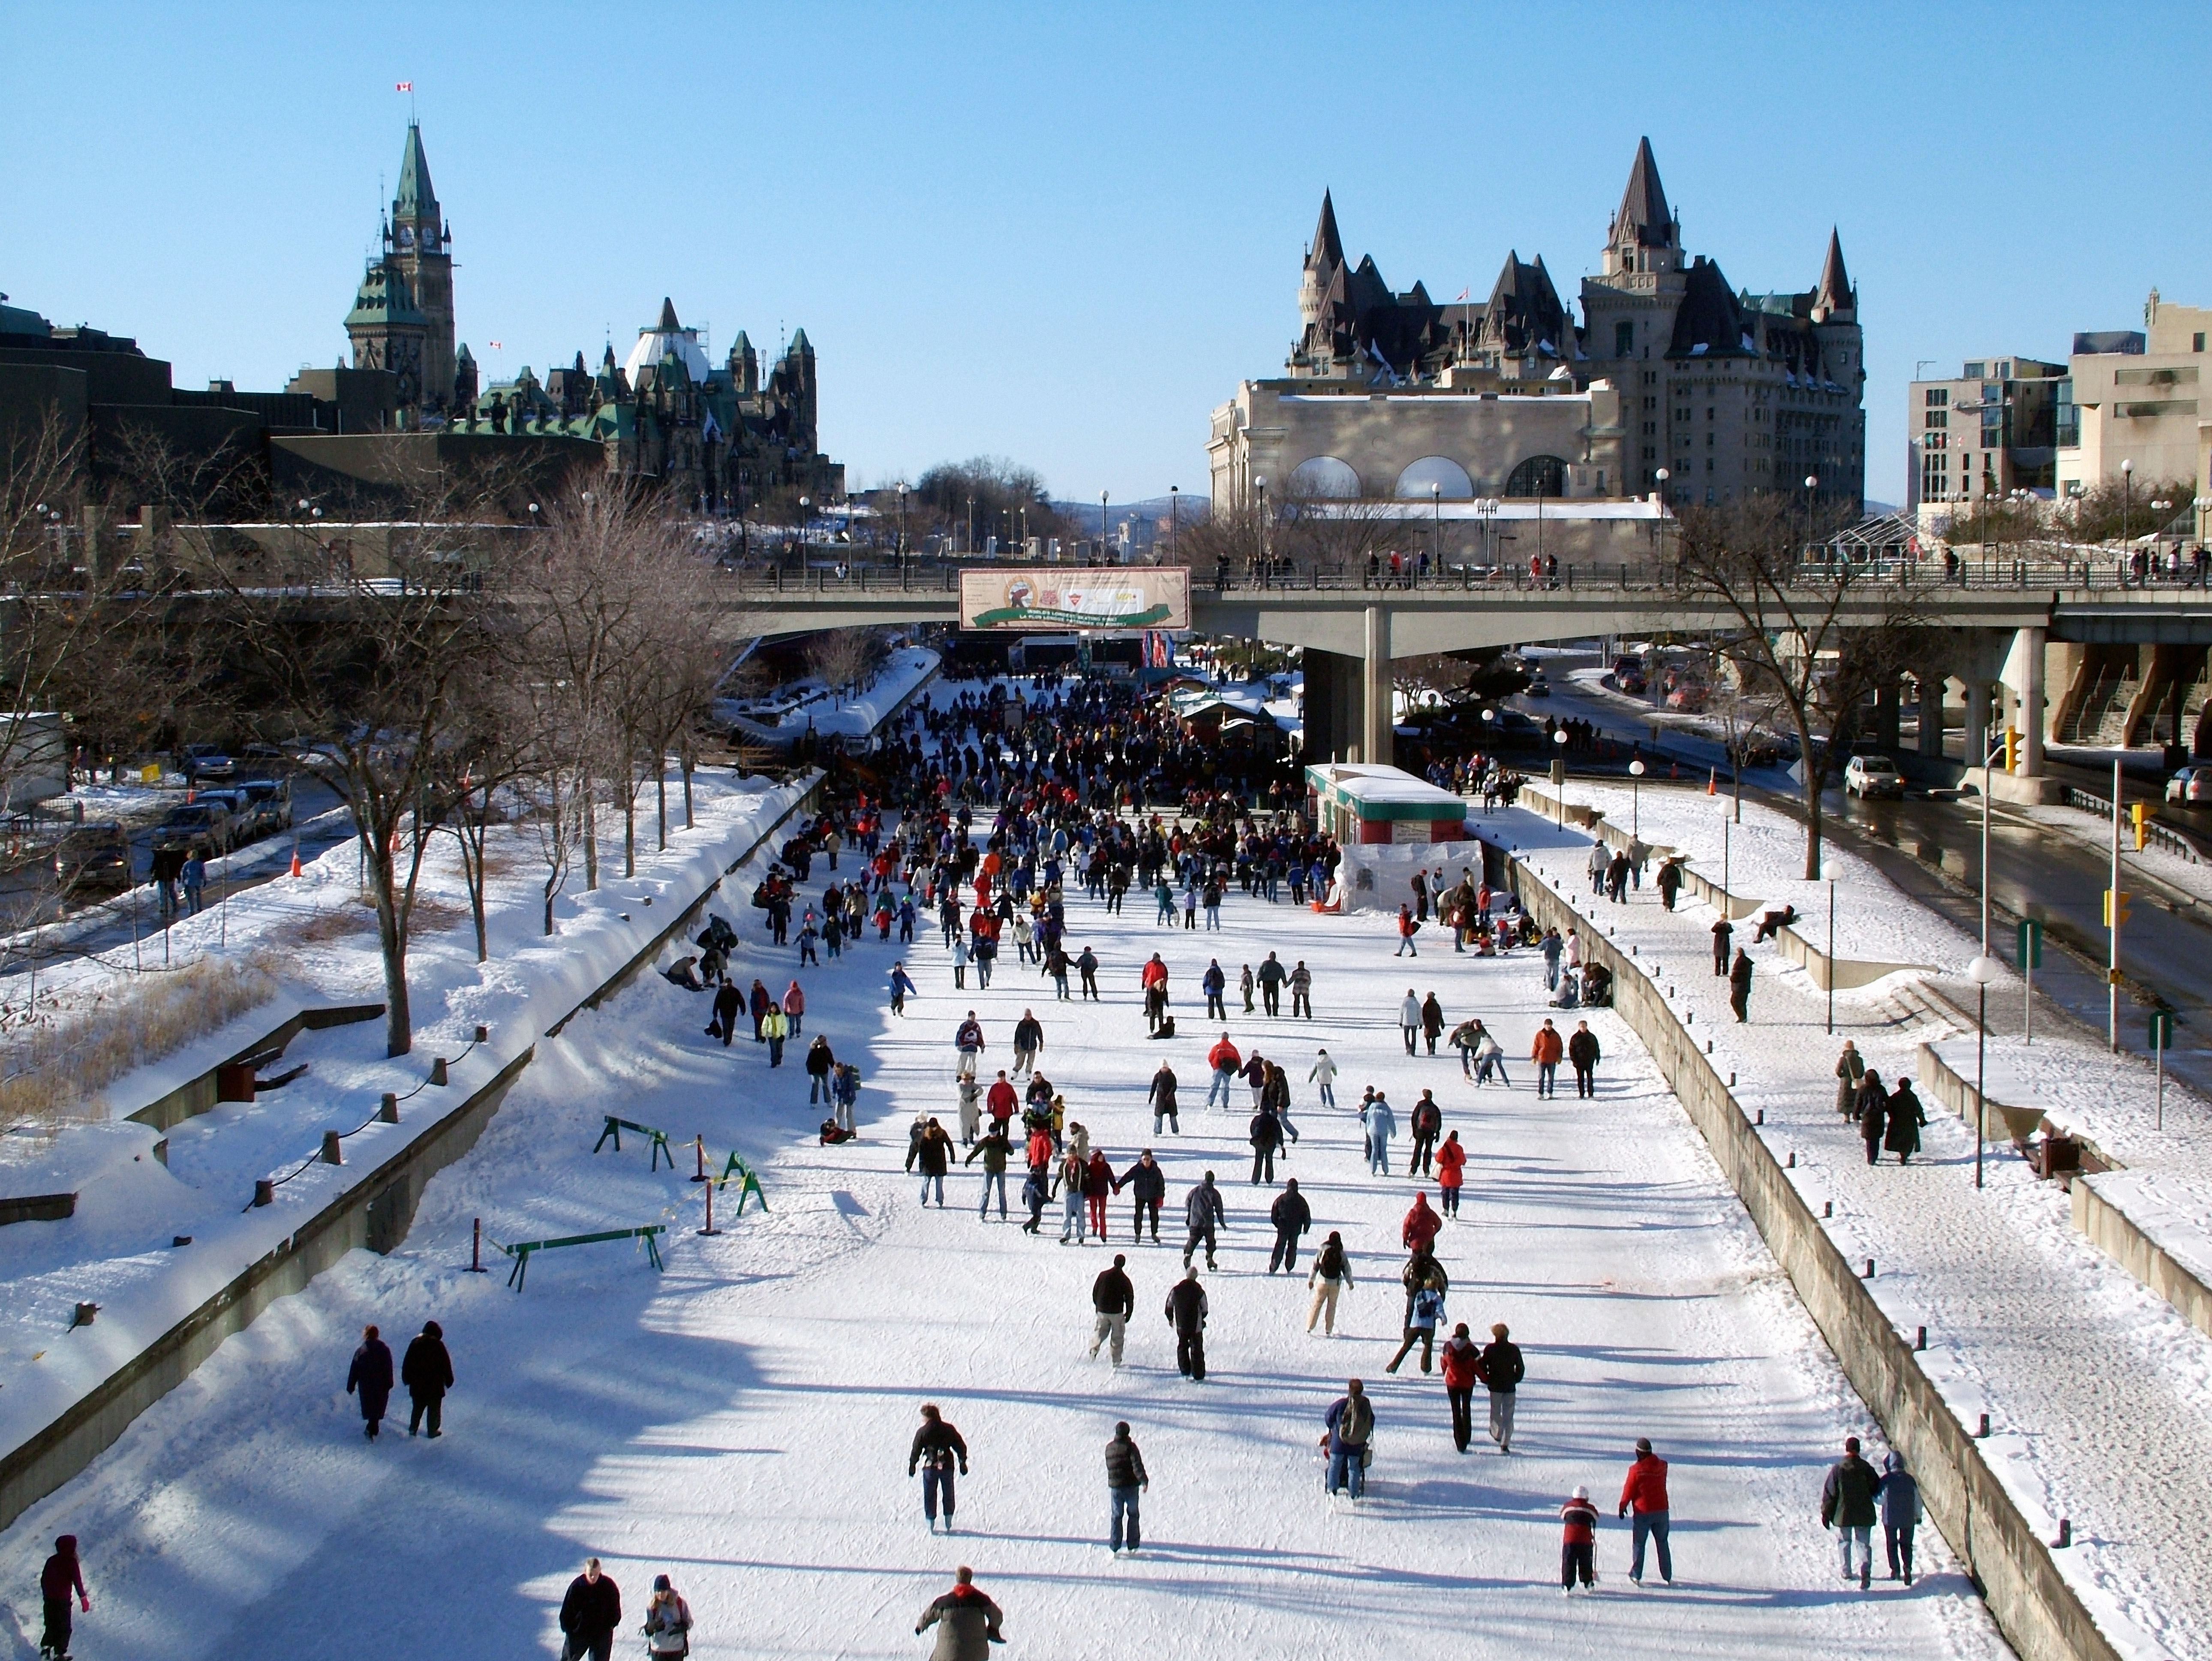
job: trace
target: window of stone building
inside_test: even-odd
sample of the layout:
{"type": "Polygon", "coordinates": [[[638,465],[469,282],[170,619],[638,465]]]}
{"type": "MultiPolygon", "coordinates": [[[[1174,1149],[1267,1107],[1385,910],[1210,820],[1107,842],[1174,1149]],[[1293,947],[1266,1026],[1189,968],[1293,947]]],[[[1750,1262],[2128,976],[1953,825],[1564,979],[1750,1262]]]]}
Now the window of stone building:
{"type": "Polygon", "coordinates": [[[1632,352],[1634,327],[1633,321],[1618,321],[1615,326],[1615,356],[1627,356],[1632,352]]]}
{"type": "Polygon", "coordinates": [[[1948,404],[1948,388],[1936,387],[1927,389],[1924,393],[1924,404],[1930,408],[1941,407],[1948,404]]]}

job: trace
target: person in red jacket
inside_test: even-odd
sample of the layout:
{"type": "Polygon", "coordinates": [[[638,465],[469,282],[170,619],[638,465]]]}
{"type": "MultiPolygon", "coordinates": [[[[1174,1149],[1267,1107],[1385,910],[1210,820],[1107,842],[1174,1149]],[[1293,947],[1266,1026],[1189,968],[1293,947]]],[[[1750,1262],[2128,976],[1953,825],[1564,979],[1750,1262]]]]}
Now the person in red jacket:
{"type": "Polygon", "coordinates": [[[1458,1141],[1458,1131],[1448,1132],[1445,1142],[1436,1150],[1434,1160],[1440,1194],[1441,1212],[1444,1216],[1457,1218],[1467,1153],[1458,1141]]]}
{"type": "Polygon", "coordinates": [[[1565,1042],[1549,1018],[1546,1018],[1533,1041],[1531,1056],[1538,1070],[1537,1093],[1541,1097],[1556,1095],[1556,1069],[1565,1053],[1565,1042]]]}
{"type": "Polygon", "coordinates": [[[1563,1524],[1562,1577],[1563,1596],[1571,1596],[1577,1577],[1586,1591],[1594,1589],[1594,1532],[1600,1516],[1590,1499],[1586,1487],[1577,1487],[1560,1512],[1563,1524]]]}
{"type": "Polygon", "coordinates": [[[1209,1049],[1206,1058],[1212,1073],[1206,1104],[1211,1109],[1218,1099],[1224,1108],[1229,1107],[1232,1080],[1242,1072],[1243,1059],[1225,1030],[1218,1041],[1209,1049]]]}
{"type": "Polygon", "coordinates": [[[1440,1351],[1442,1372],[1451,1414],[1455,1445],[1460,1454],[1468,1453],[1472,1433],[1472,1398],[1474,1389],[1482,1382],[1480,1348],[1472,1341],[1467,1323],[1460,1323],[1440,1351]]]}
{"type": "Polygon", "coordinates": [[[1401,1229],[1401,1242],[1410,1252],[1417,1256],[1429,1252],[1441,1227],[1441,1217],[1428,1204],[1425,1191],[1418,1191],[1413,1206],[1406,1215],[1401,1229]]]}
{"type": "Polygon", "coordinates": [[[986,1095],[987,1108],[993,1121],[994,1131],[1004,1135],[1018,1105],[1018,1095],[1004,1071],[1000,1071],[986,1095]]]}
{"type": "Polygon", "coordinates": [[[66,1658],[71,1640],[72,1621],[70,1602],[73,1591],[83,1612],[89,1613],[89,1602],[77,1553],[77,1538],[72,1534],[57,1537],[54,1552],[45,1563],[40,1578],[45,1629],[41,1642],[41,1653],[66,1658]]]}
{"type": "Polygon", "coordinates": [[[1083,1190],[1087,1202],[1091,1230],[1103,1245],[1107,1240],[1107,1200],[1115,1189],[1114,1174],[1103,1152],[1094,1147],[1085,1167],[1083,1190]]]}
{"type": "Polygon", "coordinates": [[[1638,1438],[1635,1445],[1636,1457],[1628,1471],[1620,1502],[1620,1515],[1629,1516],[1633,1507],[1631,1580],[1641,1582],[1647,1536],[1656,1544],[1657,1563],[1662,1579],[1671,1585],[1672,1569],[1668,1537],[1669,1509],[1666,1482],[1667,1463],[1655,1455],[1649,1438],[1638,1438]]]}

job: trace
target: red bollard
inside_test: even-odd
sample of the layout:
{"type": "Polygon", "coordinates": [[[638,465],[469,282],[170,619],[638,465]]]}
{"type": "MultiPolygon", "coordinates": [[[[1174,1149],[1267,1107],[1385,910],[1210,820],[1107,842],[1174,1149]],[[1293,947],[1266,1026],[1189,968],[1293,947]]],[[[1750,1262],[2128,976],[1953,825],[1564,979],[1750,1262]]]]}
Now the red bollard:
{"type": "Polygon", "coordinates": [[[703,1162],[703,1135],[695,1136],[695,1145],[696,1165],[695,1175],[690,1180],[696,1183],[703,1183],[708,1181],[703,1162]]]}
{"type": "Polygon", "coordinates": [[[481,1262],[482,1226],[480,1217],[474,1220],[472,1245],[471,1262],[465,1272],[478,1274],[487,1273],[481,1262]]]}
{"type": "Polygon", "coordinates": [[[709,1181],[705,1187],[706,1202],[706,1213],[705,1226],[696,1232],[702,1236],[715,1236],[723,1232],[714,1226],[714,1198],[715,1184],[709,1181]]]}

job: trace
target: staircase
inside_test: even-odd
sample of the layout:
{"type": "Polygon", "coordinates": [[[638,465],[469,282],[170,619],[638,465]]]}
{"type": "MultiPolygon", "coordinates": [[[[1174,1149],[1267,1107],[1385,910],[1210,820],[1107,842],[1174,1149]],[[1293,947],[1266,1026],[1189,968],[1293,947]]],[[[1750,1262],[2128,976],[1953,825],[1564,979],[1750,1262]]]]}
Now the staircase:
{"type": "Polygon", "coordinates": [[[2127,713],[2133,701],[2136,686],[2130,666],[2115,664],[2100,666],[2063,728],[2063,741],[2070,745],[2118,745],[2124,738],[2127,713]]]}

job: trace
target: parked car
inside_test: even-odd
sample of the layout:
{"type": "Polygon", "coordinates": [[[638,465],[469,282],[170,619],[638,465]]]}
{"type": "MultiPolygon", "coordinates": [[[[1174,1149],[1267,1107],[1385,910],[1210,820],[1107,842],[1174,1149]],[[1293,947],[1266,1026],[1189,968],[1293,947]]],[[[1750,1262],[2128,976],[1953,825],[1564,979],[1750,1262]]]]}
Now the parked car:
{"type": "Polygon", "coordinates": [[[1668,692],[1665,700],[1668,709],[1695,713],[1703,710],[1709,698],[1709,688],[1703,682],[1679,681],[1668,692]]]}
{"type": "Polygon", "coordinates": [[[179,845],[197,848],[209,856],[227,853],[234,844],[234,833],[228,807],[223,802],[202,800],[172,808],[154,831],[155,847],[179,845]]]}
{"type": "Polygon", "coordinates": [[[236,764],[222,747],[212,744],[198,743],[185,745],[181,760],[181,770],[189,781],[212,780],[228,780],[235,776],[236,764]]]}
{"type": "Polygon", "coordinates": [[[1756,736],[1739,739],[1731,753],[1733,764],[1743,769],[1772,768],[1785,765],[1791,757],[1791,749],[1778,740],[1765,736],[1756,736]]]}
{"type": "Polygon", "coordinates": [[[264,779],[244,780],[238,788],[245,794],[262,817],[264,832],[271,833],[291,829],[294,818],[290,780],[287,779],[264,779]]]}
{"type": "Polygon", "coordinates": [[[1612,676],[1615,688],[1624,694],[1633,697],[1642,697],[1647,689],[1646,670],[1641,658],[1627,655],[1615,657],[1612,666],[1612,676]]]}
{"type": "Polygon", "coordinates": [[[128,890],[133,879],[133,856],[127,833],[118,823],[92,823],[72,827],[65,831],[56,846],[54,866],[58,886],[65,893],[128,890]]]}
{"type": "Polygon", "coordinates": [[[1884,796],[1902,799],[1905,784],[1893,759],[1884,755],[1853,755],[1844,765],[1844,786],[1846,794],[1856,794],[1863,799],[1884,796]]]}
{"type": "Polygon", "coordinates": [[[2180,768],[2167,781],[2164,795],[2166,801],[2194,804],[2212,803],[2212,766],[2194,765],[2180,768]]]}

